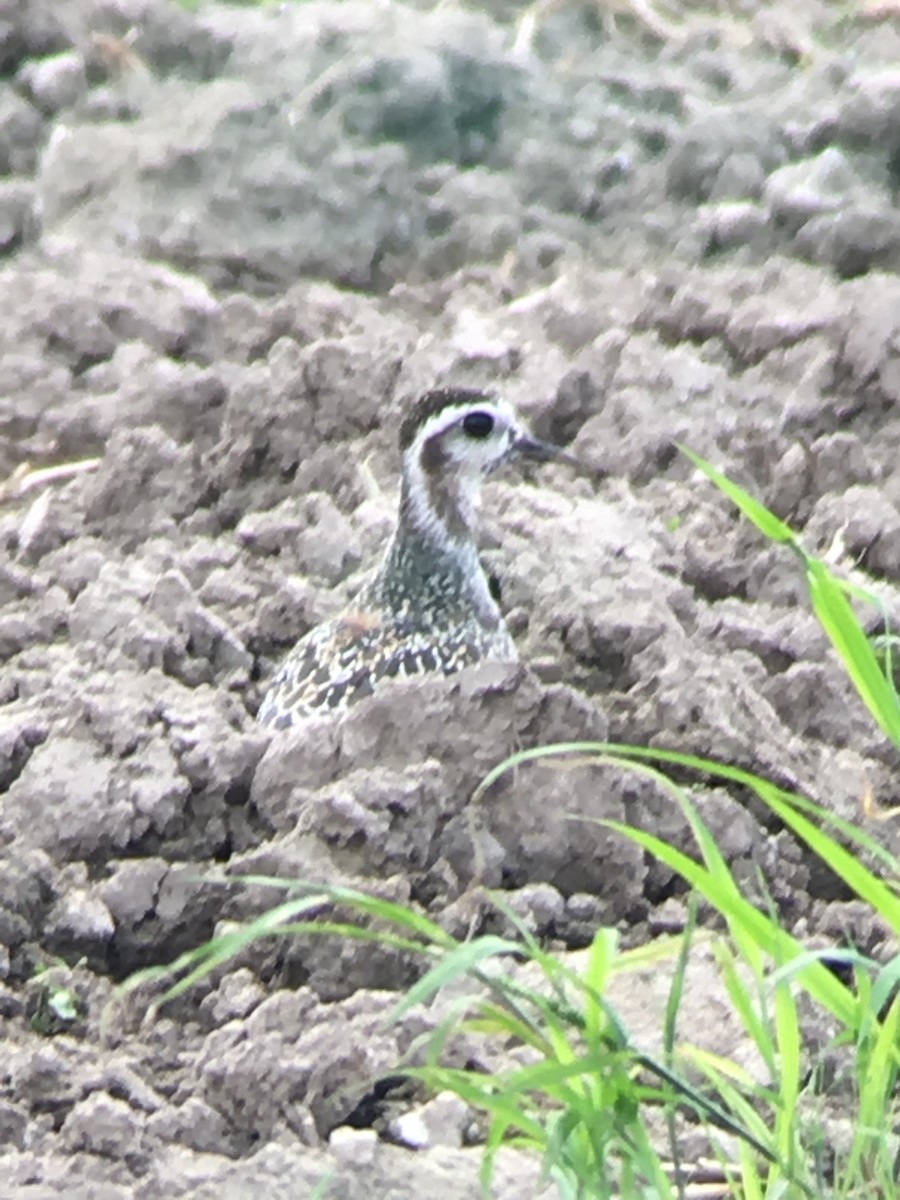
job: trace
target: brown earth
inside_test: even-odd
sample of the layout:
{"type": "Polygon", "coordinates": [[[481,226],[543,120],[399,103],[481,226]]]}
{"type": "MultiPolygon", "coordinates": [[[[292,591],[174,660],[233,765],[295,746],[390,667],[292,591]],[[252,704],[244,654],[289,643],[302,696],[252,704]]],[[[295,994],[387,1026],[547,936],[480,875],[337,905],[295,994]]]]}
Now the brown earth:
{"type": "MultiPolygon", "coordinates": [[[[742,524],[674,448],[681,441],[728,470],[845,569],[859,569],[900,621],[900,72],[900,19],[869,20],[821,2],[672,18],[667,31],[581,3],[548,6],[527,45],[517,6],[312,3],[189,11],[160,0],[0,0],[0,496],[0,1175],[3,1198],[305,1197],[330,1172],[334,1197],[476,1197],[479,1149],[462,1146],[469,1116],[442,1097],[422,1109],[432,1145],[418,1154],[376,1139],[357,1103],[439,1015],[426,1010],[391,1028],[382,1021],[416,968],[397,954],[319,940],[261,945],[144,1026],[129,1006],[106,1007],[115,984],[137,968],[165,962],[275,897],[197,879],[247,871],[352,884],[416,903],[459,933],[492,926],[469,892],[476,874],[560,952],[577,950],[605,923],[636,944],[684,920],[678,881],[620,839],[571,815],[625,817],[688,849],[691,839],[670,799],[625,773],[530,767],[500,782],[480,807],[476,854],[468,798],[486,772],[512,750],[553,740],[608,739],[708,754],[762,773],[855,820],[867,786],[884,806],[898,802],[898,756],[877,733],[810,614],[797,563],[742,524]],[[566,443],[594,470],[591,479],[560,465],[489,485],[482,539],[526,667],[411,684],[291,735],[263,732],[252,719],[267,677],[291,643],[350,596],[391,525],[399,414],[418,391],[441,381],[500,386],[542,434],[566,443]],[[25,471],[97,457],[97,467],[47,483],[25,471]],[[74,1020],[47,1009],[56,985],[78,997],[74,1020]]],[[[696,799],[737,876],[751,886],[761,865],[788,926],[804,937],[884,953],[885,932],[747,796],[709,787],[696,799]]],[[[542,1195],[534,1166],[511,1153],[500,1159],[496,1196],[542,1195]]],[[[684,1022],[697,1038],[718,985],[703,960],[684,1022]]],[[[621,996],[625,1024],[648,1026],[648,987],[621,996]]],[[[736,1040],[720,1003],[717,1036],[736,1040]]]]}

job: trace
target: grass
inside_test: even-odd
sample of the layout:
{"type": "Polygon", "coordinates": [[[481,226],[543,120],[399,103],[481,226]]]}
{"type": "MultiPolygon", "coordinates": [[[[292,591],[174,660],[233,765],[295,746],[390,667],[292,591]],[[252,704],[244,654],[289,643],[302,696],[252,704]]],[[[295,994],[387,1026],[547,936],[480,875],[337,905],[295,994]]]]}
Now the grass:
{"type": "MultiPolygon", "coordinates": [[[[479,785],[473,803],[504,773],[526,763],[575,755],[641,772],[672,796],[692,831],[696,852],[692,858],[649,832],[617,822],[604,823],[670,868],[688,886],[692,913],[683,935],[623,951],[614,929],[598,929],[580,967],[545,950],[497,896],[492,897],[518,935],[458,940],[417,911],[354,890],[251,876],[244,883],[284,889],[288,898],[253,922],[128,981],[126,991],[155,980],[169,983],[160,1004],[177,997],[256,939],[275,936],[329,936],[379,942],[419,956],[423,974],[397,1004],[392,1022],[464,979],[471,989],[403,1070],[435,1091],[451,1090],[485,1116],[482,1191],[489,1197],[497,1151],[508,1144],[536,1153],[561,1200],[603,1200],[607,1197],[680,1200],[690,1195],[694,1165],[683,1160],[681,1133],[687,1124],[705,1129],[721,1182],[717,1195],[742,1200],[885,1200],[897,1196],[900,1044],[900,957],[883,964],[852,951],[812,951],[783,927],[775,906],[745,896],[684,786],[672,780],[693,776],[752,793],[900,939],[899,861],[864,830],[747,771],[683,753],[612,744],[568,743],[526,750],[498,765],[479,785]],[[694,913],[701,902],[716,913],[724,931],[711,939],[715,964],[733,1012],[764,1067],[762,1081],[728,1057],[718,1057],[687,1039],[678,1022],[688,967],[699,936],[694,913]],[[611,981],[650,965],[666,969],[670,983],[659,1056],[637,1047],[608,997],[611,981]],[[462,1028],[497,1045],[517,1044],[526,1054],[508,1069],[491,1073],[444,1066],[446,1043],[462,1028]],[[811,1045],[807,1030],[825,1023],[832,1033],[824,1052],[811,1045]]],[[[854,602],[878,603],[870,594],[838,578],[825,563],[809,554],[787,525],[703,460],[683,451],[768,539],[793,551],[805,572],[812,608],[872,718],[890,742],[900,748],[900,705],[894,680],[895,639],[888,628],[873,645],[854,612],[854,602]]]]}

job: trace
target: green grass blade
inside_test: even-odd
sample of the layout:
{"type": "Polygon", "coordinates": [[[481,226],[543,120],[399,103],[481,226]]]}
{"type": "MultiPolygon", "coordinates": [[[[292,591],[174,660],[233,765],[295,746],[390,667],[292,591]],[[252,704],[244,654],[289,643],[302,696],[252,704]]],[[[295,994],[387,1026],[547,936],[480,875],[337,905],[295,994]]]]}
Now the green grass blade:
{"type": "Polygon", "coordinates": [[[300,880],[288,881],[276,877],[253,875],[235,875],[229,881],[264,887],[280,887],[291,892],[300,892],[305,895],[317,899],[320,904],[332,904],[336,906],[345,906],[356,912],[392,923],[417,935],[426,943],[452,948],[457,943],[443,928],[420,913],[399,903],[342,886],[328,885],[300,880]]]}
{"type": "Polygon", "coordinates": [[[584,974],[585,989],[584,994],[584,1036],[589,1046],[594,1047],[599,1043],[606,1027],[606,1014],[598,999],[603,993],[616,954],[617,934],[615,930],[601,929],[595,935],[590,946],[584,974]]]}
{"type": "MultiPolygon", "coordinates": [[[[773,543],[790,546],[804,562],[811,602],[816,616],[839,656],[855,688],[883,733],[896,745],[900,747],[900,705],[892,676],[892,660],[889,641],[885,670],[880,664],[876,653],[847,598],[847,592],[864,597],[870,604],[874,599],[864,590],[840,581],[820,559],[808,554],[791,528],[747,492],[686,447],[680,445],[681,452],[773,543]]],[[[884,616],[884,606],[876,601],[876,605],[884,616]]]]}
{"type": "Polygon", "coordinates": [[[793,1175],[796,1140],[796,1114],[801,1082],[801,1039],[799,1017],[789,981],[775,985],[774,1014],[778,1055],[778,1103],[776,1124],[777,1142],[779,1156],[793,1175]]]}
{"type": "Polygon", "coordinates": [[[883,1119],[887,1103],[894,1093],[900,1064],[900,1048],[898,1044],[898,1029],[900,1025],[900,994],[894,999],[885,1018],[881,1023],[869,1061],[859,1116],[861,1124],[872,1127],[877,1126],[883,1119]]]}
{"type": "MultiPolygon", "coordinates": [[[[776,1052],[765,1021],[758,1012],[754,997],[740,975],[734,955],[726,944],[720,942],[715,948],[714,954],[718,969],[732,1005],[740,1019],[749,1037],[758,1050],[771,1076],[775,1077],[777,1071],[776,1052]]],[[[762,974],[753,976],[758,989],[762,979],[762,974]]]]}
{"type": "Polygon", "coordinates": [[[882,731],[895,745],[900,746],[900,714],[893,683],[886,678],[877,657],[848,600],[842,586],[819,560],[804,555],[807,578],[812,605],[816,616],[840,657],[855,688],[882,731]]]}
{"type": "Polygon", "coordinates": [[[770,785],[761,784],[758,793],[772,811],[782,819],[787,826],[863,900],[889,923],[896,934],[900,936],[900,897],[861,862],[856,855],[847,850],[797,810],[795,805],[785,802],[778,790],[770,785]]]}
{"type": "MultiPolygon", "coordinates": [[[[690,949],[696,926],[696,897],[692,893],[689,900],[688,916],[667,996],[663,1028],[663,1059],[667,1071],[674,1072],[675,1048],[678,1024],[678,1015],[681,1008],[690,949]]],[[[679,1199],[683,1200],[684,1194],[681,1165],[681,1153],[678,1134],[673,1089],[669,1088],[665,1110],[667,1134],[679,1199]]]]}
{"type": "Polygon", "coordinates": [[[896,955],[880,968],[874,980],[872,988],[871,1004],[875,1012],[880,1012],[897,992],[900,982],[900,955],[896,955]]]}
{"type": "Polygon", "coordinates": [[[282,934],[284,925],[302,912],[307,911],[318,903],[314,897],[303,897],[288,901],[269,910],[254,920],[234,930],[214,938],[180,960],[184,965],[188,965],[186,959],[194,961],[194,965],[187,975],[167,989],[158,1002],[160,1006],[180,996],[209,974],[217,967],[228,961],[254,942],[264,937],[282,934]]]}
{"type": "Polygon", "coordinates": [[[679,450],[725,495],[737,506],[740,510],[769,540],[781,544],[797,545],[797,537],[789,526],[778,518],[747,492],[713,467],[705,460],[684,446],[676,443],[679,450]]]}
{"type": "Polygon", "coordinates": [[[326,1200],[327,1195],[334,1178],[332,1174],[328,1174],[317,1183],[309,1197],[309,1200],[326,1200]]]}
{"type": "Polygon", "coordinates": [[[473,998],[477,1011],[475,1016],[468,1017],[465,1022],[466,1030],[498,1036],[530,1046],[547,1057],[552,1053],[550,1044],[539,1023],[525,1021],[507,1007],[491,1002],[479,1001],[473,998]]]}
{"type": "Polygon", "coordinates": [[[439,962],[411,987],[390,1014],[389,1022],[394,1023],[403,1017],[412,1008],[426,1001],[450,983],[461,977],[470,975],[489,958],[521,954],[521,944],[493,935],[488,935],[470,942],[459,944],[442,956],[439,962]]]}
{"type": "Polygon", "coordinates": [[[303,936],[329,936],[388,947],[419,956],[423,955],[432,956],[440,952],[436,948],[425,946],[419,941],[383,930],[341,922],[317,920],[306,922],[289,922],[271,934],[294,937],[303,936]]]}
{"type": "Polygon", "coordinates": [[[503,1078],[458,1069],[435,1067],[404,1067],[403,1074],[411,1078],[419,1080],[438,1091],[451,1091],[473,1107],[505,1122],[508,1128],[513,1128],[531,1139],[537,1145],[542,1143],[544,1134],[541,1122],[514,1102],[514,1094],[503,1088],[503,1078]]]}
{"type": "MultiPolygon", "coordinates": [[[[747,901],[712,877],[705,868],[655,836],[614,821],[603,821],[604,825],[631,839],[672,868],[703,895],[734,926],[741,929],[771,958],[784,961],[803,952],[803,946],[787,932],[775,928],[770,920],[747,901]]],[[[814,962],[798,973],[798,979],[811,995],[845,1024],[851,1022],[855,1007],[848,989],[822,964],[814,962]]]]}

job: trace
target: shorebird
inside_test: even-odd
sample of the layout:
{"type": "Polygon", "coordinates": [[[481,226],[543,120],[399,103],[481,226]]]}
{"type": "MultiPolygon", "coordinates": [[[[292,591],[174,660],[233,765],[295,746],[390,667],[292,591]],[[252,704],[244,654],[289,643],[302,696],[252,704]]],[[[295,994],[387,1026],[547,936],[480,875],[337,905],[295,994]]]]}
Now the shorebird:
{"type": "Polygon", "coordinates": [[[397,521],[379,567],[359,592],[351,608],[311,630],[293,647],[273,678],[257,715],[262,724],[283,729],[312,714],[341,710],[372,694],[384,681],[434,672],[450,675],[478,661],[517,661],[516,649],[478,555],[473,524],[482,481],[505,464],[520,457],[542,460],[567,456],[558,448],[534,439],[508,401],[478,389],[441,388],[423,395],[400,425],[401,489],[397,521]]]}

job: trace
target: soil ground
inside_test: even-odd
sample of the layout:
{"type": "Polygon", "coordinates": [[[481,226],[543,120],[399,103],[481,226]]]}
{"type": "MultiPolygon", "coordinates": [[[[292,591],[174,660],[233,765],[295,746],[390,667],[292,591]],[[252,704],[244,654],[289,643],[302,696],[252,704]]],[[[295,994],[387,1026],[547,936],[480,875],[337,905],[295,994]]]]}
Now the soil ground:
{"type": "MultiPolygon", "coordinates": [[[[334,1197],[477,1197],[479,1148],[464,1146],[469,1116],[442,1098],[422,1108],[431,1144],[419,1153],[378,1139],[360,1101],[439,1014],[427,1010],[392,1028],[382,1021],[416,967],[396,954],[317,940],[259,946],[148,1023],[138,1004],[107,1006],[116,983],[272,903],[274,892],[217,886],[209,878],[247,871],[351,884],[412,902],[460,933],[490,927],[491,914],[469,905],[473,880],[496,886],[542,939],[573,954],[605,923],[634,945],[684,922],[683,894],[672,874],[583,817],[624,817],[689,848],[689,836],[670,799],[624,773],[530,767],[499,783],[481,807],[476,855],[467,802],[482,776],[511,750],[548,741],[607,738],[710,755],[770,776],[854,820],[867,787],[885,807],[898,802],[898,755],[880,738],[810,614],[797,563],[742,524],[674,447],[684,442],[749,487],[842,569],[860,571],[900,621],[900,72],[900,16],[822,3],[612,10],[583,2],[521,6],[336,2],[186,9],[162,0],[0,0],[0,762],[0,1188],[4,1199],[305,1196],[330,1172],[334,1197]],[[406,685],[295,733],[267,733],[253,719],[266,679],[295,640],[351,596],[389,531],[396,492],[398,420],[413,396],[440,382],[493,385],[519,405],[538,433],[569,446],[591,471],[549,465],[487,487],[481,538],[525,665],[406,685]],[[96,461],[48,480],[30,470],[96,461]]],[[[807,939],[884,954],[886,933],[747,796],[708,787],[696,799],[738,877],[752,885],[761,866],[788,927],[807,939]]],[[[736,1040],[710,964],[699,957],[685,1003],[684,1030],[732,1053],[736,1040]]],[[[510,1152],[500,1160],[496,1196],[543,1195],[533,1164],[510,1152]]],[[[653,1031],[658,1001],[650,982],[620,997],[626,1026],[653,1031]]]]}

